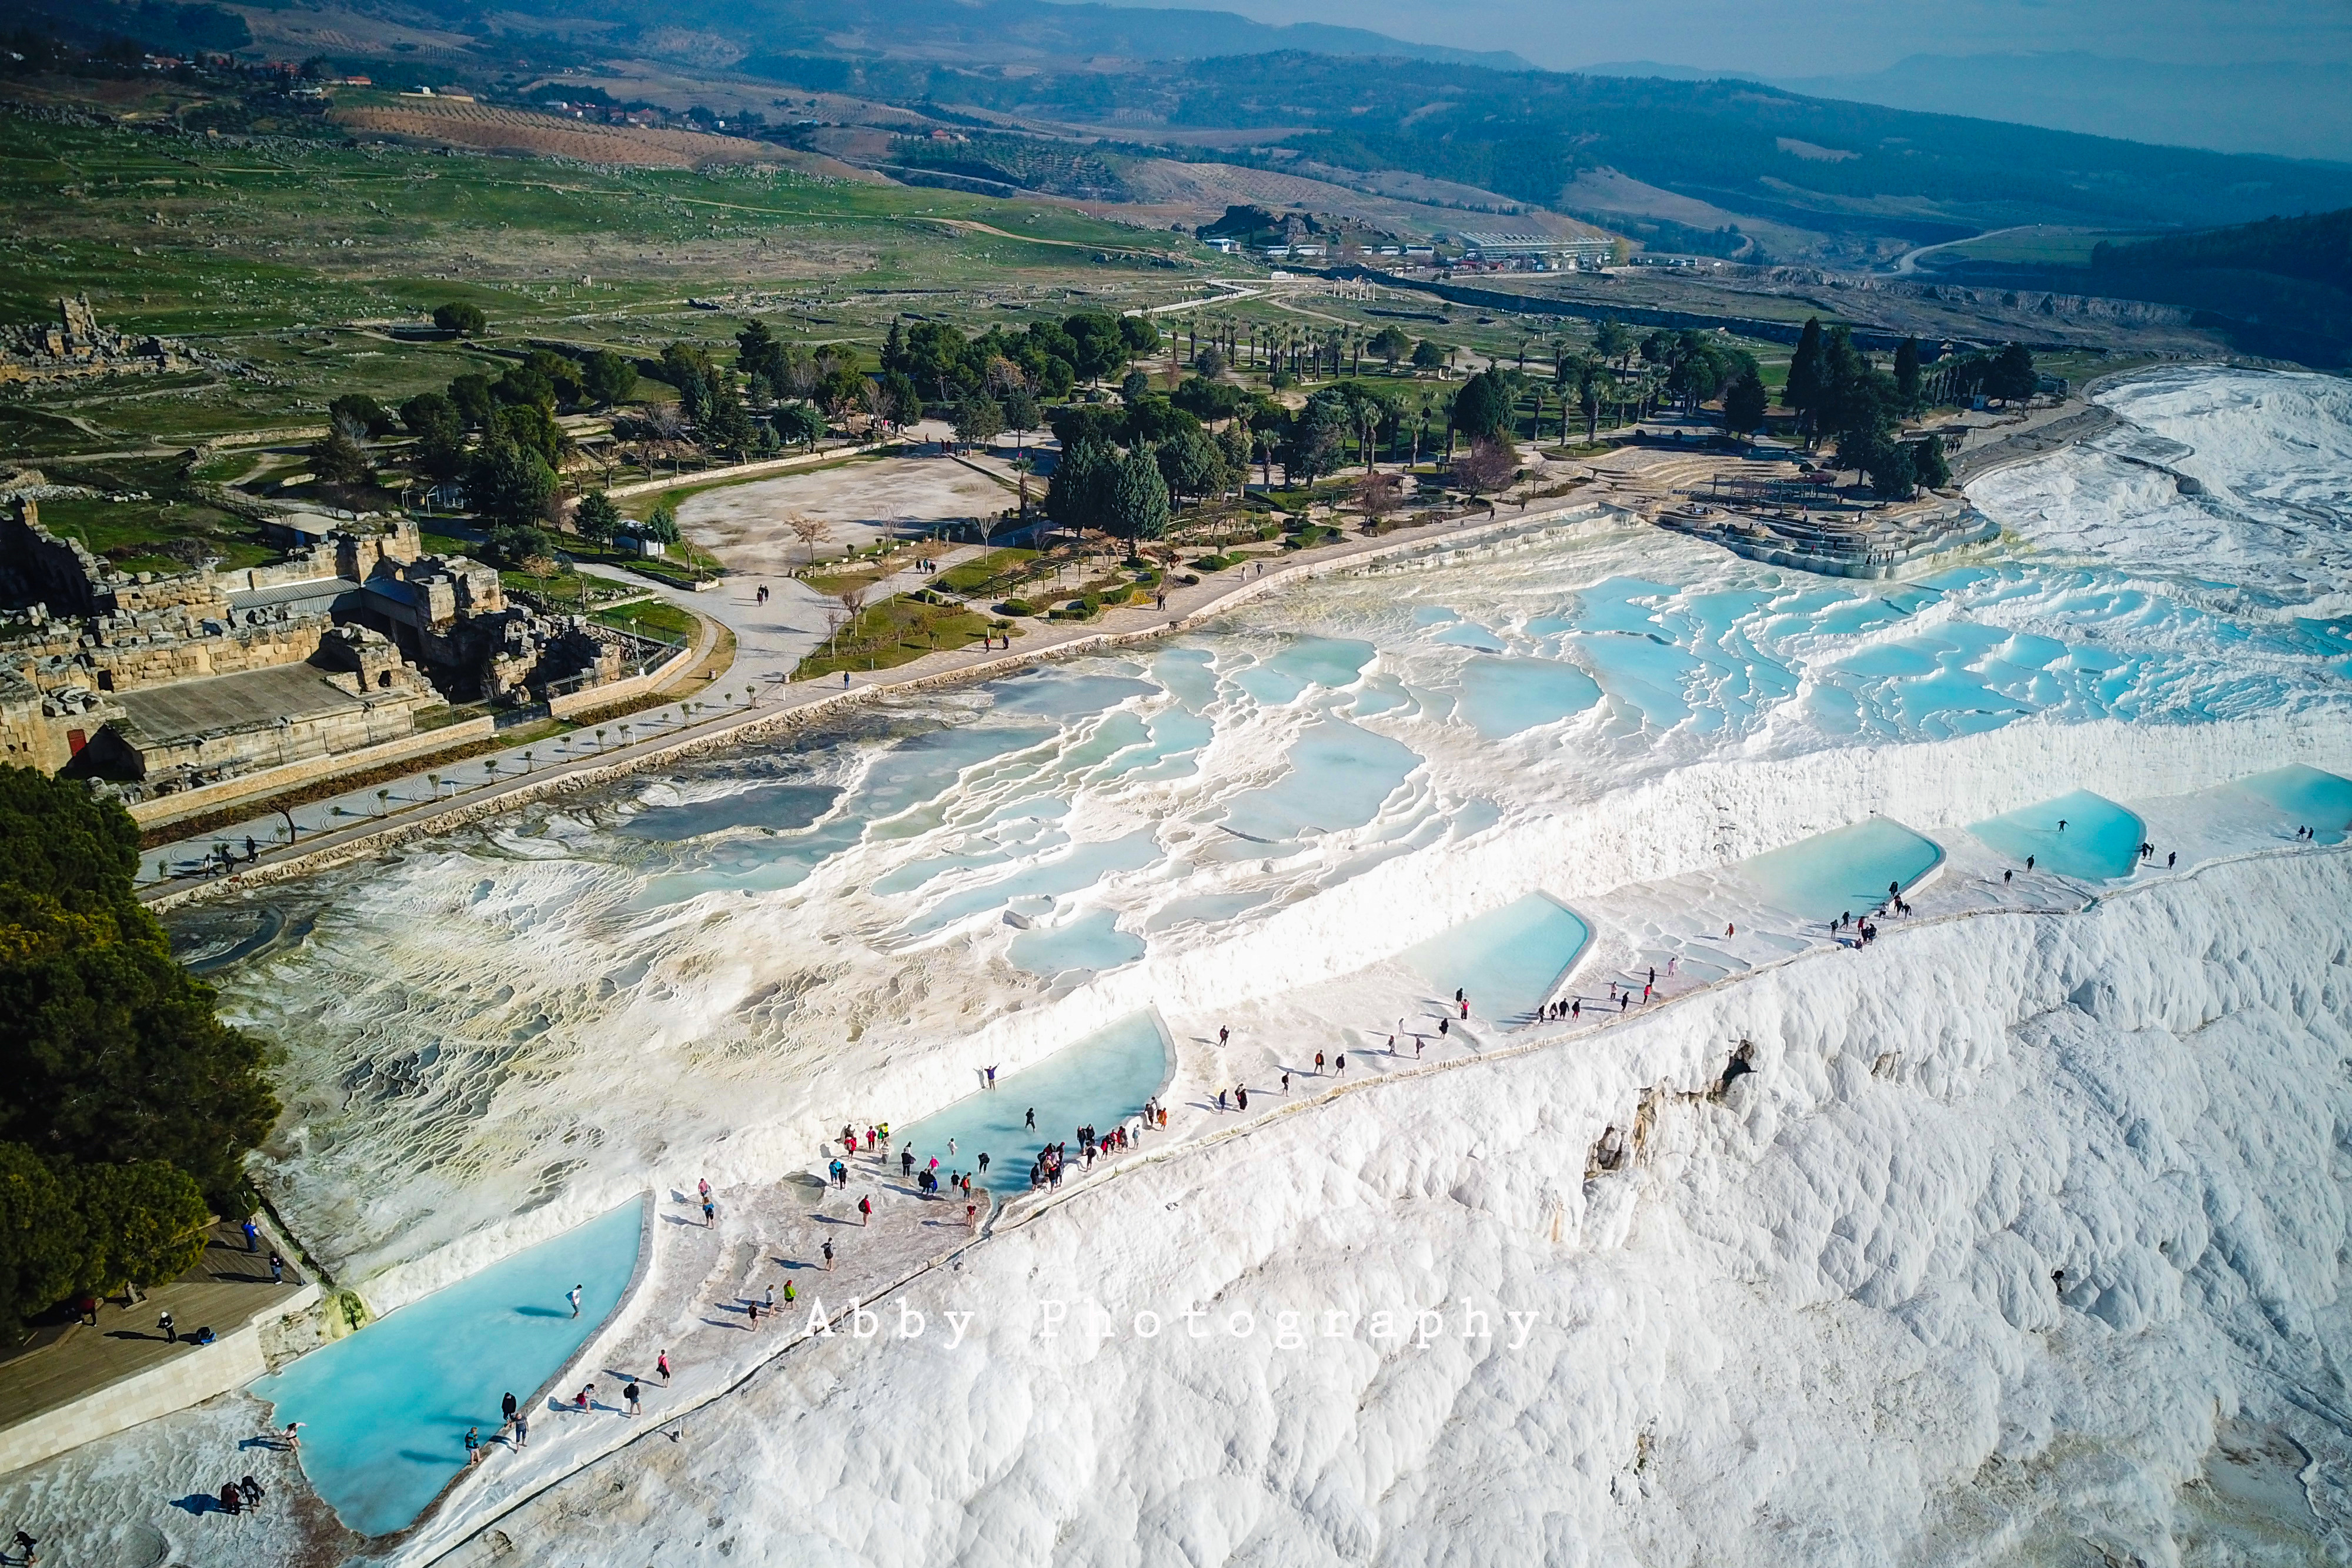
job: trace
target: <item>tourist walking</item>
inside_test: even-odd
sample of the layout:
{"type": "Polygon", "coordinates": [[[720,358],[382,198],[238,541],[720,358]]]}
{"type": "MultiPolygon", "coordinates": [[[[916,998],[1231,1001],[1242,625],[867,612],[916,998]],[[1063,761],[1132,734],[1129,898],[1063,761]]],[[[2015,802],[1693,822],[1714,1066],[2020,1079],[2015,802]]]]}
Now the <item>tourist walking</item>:
{"type": "Polygon", "coordinates": [[[834,1267],[834,1249],[829,1238],[822,1245],[822,1253],[824,1260],[824,1267],[826,1271],[831,1271],[834,1267]]]}
{"type": "Polygon", "coordinates": [[[584,1385],[574,1396],[573,1405],[576,1411],[585,1413],[593,1409],[593,1402],[594,1385],[591,1383],[584,1385]]]}
{"type": "Polygon", "coordinates": [[[529,1427],[528,1411],[518,1409],[512,1423],[513,1445],[517,1449],[527,1446],[529,1427]]]}
{"type": "Polygon", "coordinates": [[[246,1240],[246,1250],[250,1254],[258,1250],[258,1228],[254,1218],[249,1217],[242,1222],[242,1231],[246,1240]]]}
{"type": "Polygon", "coordinates": [[[1316,1075],[1321,1075],[1325,1065],[1325,1056],[1323,1052],[1318,1051],[1315,1057],[1315,1070],[1316,1075]]]}
{"type": "Polygon", "coordinates": [[[625,1386],[624,1396],[626,1403],[626,1416],[634,1419],[640,1412],[641,1392],[639,1386],[635,1381],[631,1381],[625,1386]]]}
{"type": "Polygon", "coordinates": [[[519,1404],[512,1391],[504,1393],[501,1402],[502,1425],[510,1425],[517,1415],[519,1404]]]}
{"type": "Polygon", "coordinates": [[[468,1467],[478,1463],[481,1457],[481,1446],[477,1427],[469,1427],[465,1436],[464,1444],[468,1467]]]}
{"type": "Polygon", "coordinates": [[[273,1283],[284,1283],[285,1260],[274,1250],[269,1255],[268,1260],[273,1283]]]}
{"type": "Polygon", "coordinates": [[[715,1204],[706,1199],[701,1206],[705,1228],[715,1227],[715,1204]]]}
{"type": "Polygon", "coordinates": [[[872,1210],[870,1196],[861,1197],[857,1207],[861,1217],[860,1223],[862,1228],[869,1222],[872,1210]]]}
{"type": "Polygon", "coordinates": [[[1336,1075],[1344,1076],[1346,1061],[1345,1052],[1336,1054],[1335,1061],[1335,1070],[1336,1075]]]}
{"type": "Polygon", "coordinates": [[[172,1312],[167,1310],[161,1312],[158,1319],[158,1329],[163,1335],[169,1343],[177,1343],[177,1337],[175,1322],[172,1312]]]}
{"type": "Polygon", "coordinates": [[[583,1285],[577,1283],[567,1292],[566,1297],[572,1310],[572,1315],[574,1319],[580,1316],[583,1294],[583,1285]]]}

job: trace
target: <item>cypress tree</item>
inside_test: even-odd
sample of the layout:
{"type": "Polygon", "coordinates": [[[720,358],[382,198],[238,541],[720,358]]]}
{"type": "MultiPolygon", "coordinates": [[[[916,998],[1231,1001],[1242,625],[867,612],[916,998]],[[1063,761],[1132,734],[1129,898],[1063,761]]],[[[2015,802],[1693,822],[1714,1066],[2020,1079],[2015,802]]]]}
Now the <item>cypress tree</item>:
{"type": "Polygon", "coordinates": [[[1919,346],[1916,337],[1906,337],[1897,349],[1895,356],[1893,374],[1897,392],[1906,411],[1916,409],[1920,401],[1921,376],[1919,346]]]}
{"type": "Polygon", "coordinates": [[[1784,405],[1807,415],[1819,405],[1826,364],[1822,326],[1818,318],[1808,318],[1791,360],[1783,395],[1784,405]]]}

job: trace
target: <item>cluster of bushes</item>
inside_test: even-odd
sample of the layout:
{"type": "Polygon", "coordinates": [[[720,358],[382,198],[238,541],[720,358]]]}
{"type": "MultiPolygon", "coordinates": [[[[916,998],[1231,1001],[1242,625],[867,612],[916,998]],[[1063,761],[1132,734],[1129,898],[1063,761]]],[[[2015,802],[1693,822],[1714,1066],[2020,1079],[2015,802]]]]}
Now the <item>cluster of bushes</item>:
{"type": "Polygon", "coordinates": [[[139,862],[138,830],[120,805],[95,799],[79,783],[0,768],[0,1009],[12,1022],[0,1035],[0,1067],[10,1091],[0,1102],[0,1328],[11,1328],[63,1299],[172,1280],[201,1257],[210,1214],[249,1211],[239,1165],[273,1123],[278,1108],[262,1076],[263,1045],[216,1019],[214,992],[174,960],[163,932],[131,891],[139,862]]]}
{"type": "Polygon", "coordinates": [[[971,338],[947,323],[920,321],[907,329],[894,319],[880,355],[884,373],[905,375],[918,391],[943,404],[971,394],[1000,395],[1018,385],[1046,398],[1066,398],[1078,382],[1106,377],[1162,344],[1159,328],[1147,318],[1082,311],[1058,323],[1036,321],[1018,334],[993,329],[971,338]]]}

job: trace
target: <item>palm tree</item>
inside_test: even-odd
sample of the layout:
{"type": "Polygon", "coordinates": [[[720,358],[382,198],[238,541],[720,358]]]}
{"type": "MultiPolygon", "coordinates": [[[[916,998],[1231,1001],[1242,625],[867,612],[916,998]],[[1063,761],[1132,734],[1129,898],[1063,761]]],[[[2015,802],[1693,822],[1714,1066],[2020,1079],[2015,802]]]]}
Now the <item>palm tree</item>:
{"type": "Polygon", "coordinates": [[[379,806],[379,817],[388,814],[388,803],[392,791],[388,789],[380,789],[375,792],[379,806]]]}
{"type": "Polygon", "coordinates": [[[1016,457],[1011,465],[1017,476],[1020,517],[1025,522],[1028,501],[1027,478],[1036,466],[1034,459],[1024,455],[1016,457]]]}

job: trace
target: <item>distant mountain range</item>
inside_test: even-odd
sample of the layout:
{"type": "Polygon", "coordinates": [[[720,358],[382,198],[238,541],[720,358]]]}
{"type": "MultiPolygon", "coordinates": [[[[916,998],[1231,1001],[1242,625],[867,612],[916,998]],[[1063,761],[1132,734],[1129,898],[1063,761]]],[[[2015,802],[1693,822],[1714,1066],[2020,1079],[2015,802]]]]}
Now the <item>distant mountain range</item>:
{"type": "Polygon", "coordinates": [[[1606,62],[1576,68],[1587,75],[1673,80],[1752,79],[1808,96],[2007,121],[2163,145],[2352,162],[2352,66],[2324,62],[2272,62],[2189,66],[2066,52],[1911,56],[1878,72],[1794,78],[1706,69],[1653,61],[1606,62]]]}
{"type": "Polygon", "coordinates": [[[674,47],[681,35],[699,35],[742,53],[779,52],[982,64],[1033,60],[1181,59],[1294,49],[1342,57],[1384,56],[1513,69],[1532,68],[1523,57],[1507,51],[1475,51],[1410,42],[1364,29],[1309,23],[1276,26],[1214,10],[1138,8],[1054,0],[958,0],[953,4],[874,0],[520,0],[488,9],[470,0],[425,0],[420,8],[457,26],[488,25],[501,29],[568,31],[593,20],[607,45],[625,44],[632,33],[674,47]]]}

